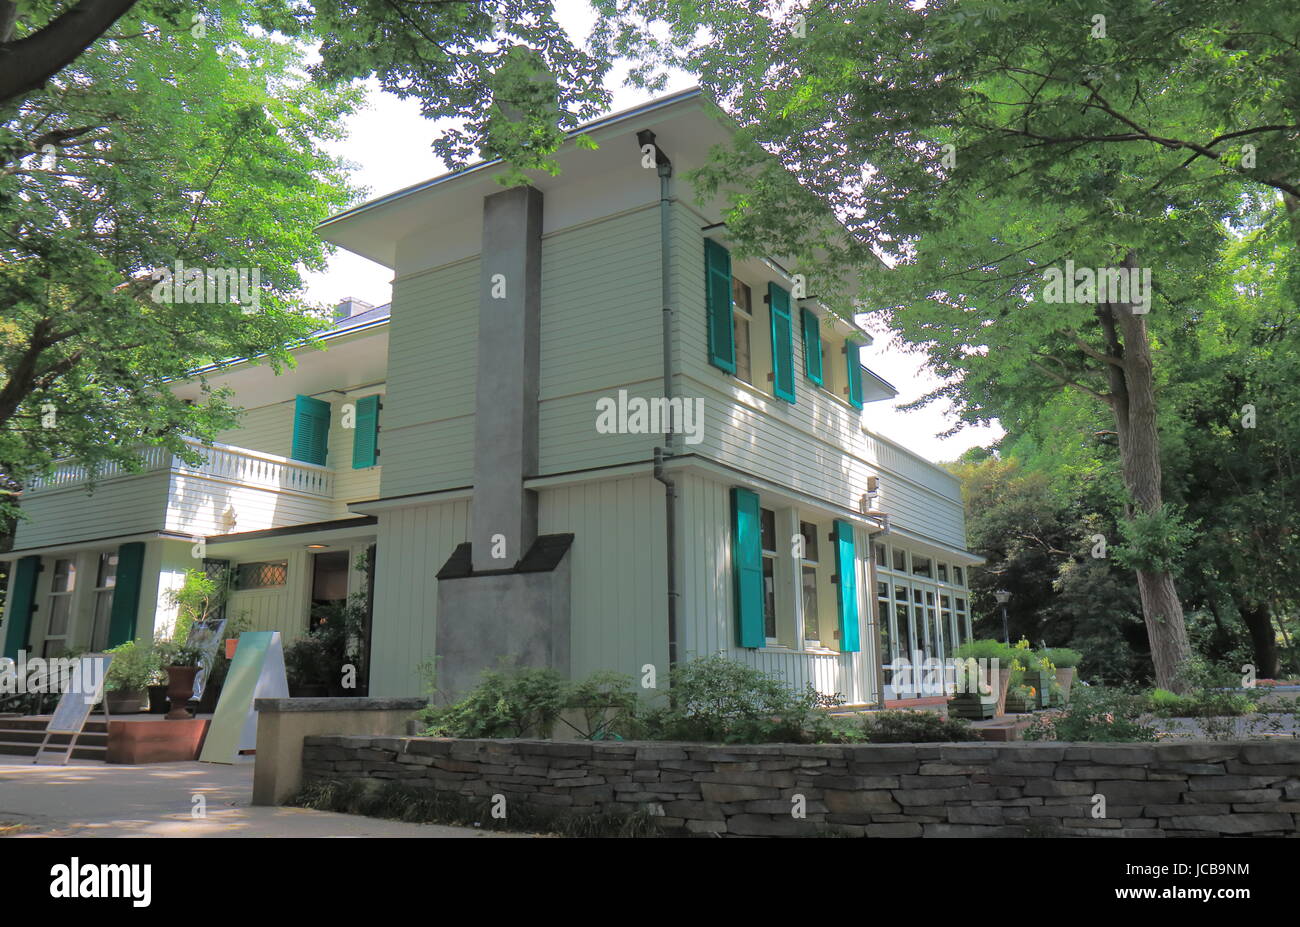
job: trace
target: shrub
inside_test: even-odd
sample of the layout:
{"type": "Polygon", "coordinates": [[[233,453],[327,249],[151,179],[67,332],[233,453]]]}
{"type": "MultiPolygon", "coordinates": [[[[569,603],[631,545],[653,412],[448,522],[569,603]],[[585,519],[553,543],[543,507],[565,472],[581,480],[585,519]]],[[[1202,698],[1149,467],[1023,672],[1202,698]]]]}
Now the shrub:
{"type": "Polygon", "coordinates": [[[873,743],[917,743],[973,741],[982,739],[967,721],[956,719],[944,719],[934,712],[922,711],[893,710],[863,714],[862,723],[866,741],[873,743]]]}
{"type": "Polygon", "coordinates": [[[358,653],[364,628],[366,606],[364,593],[357,593],[345,604],[318,607],[312,612],[318,623],[308,633],[285,648],[284,654],[288,681],[293,686],[324,686],[332,690],[340,690],[345,666],[361,667],[364,662],[358,653]]]}
{"type": "Polygon", "coordinates": [[[148,686],[159,683],[163,680],[158,653],[147,639],[126,642],[104,652],[114,656],[105,678],[105,685],[108,690],[134,693],[144,691],[148,686]]]}
{"type": "Polygon", "coordinates": [[[1049,648],[1042,653],[1056,668],[1076,668],[1082,660],[1082,655],[1079,651],[1068,648],[1049,648]]]}
{"type": "Polygon", "coordinates": [[[517,738],[527,736],[547,736],[552,725],[566,704],[567,683],[558,672],[545,668],[508,668],[504,670],[484,670],[479,683],[458,702],[442,708],[430,707],[422,715],[429,726],[424,735],[466,738],[517,738]]]}
{"type": "Polygon", "coordinates": [[[817,709],[817,693],[810,689],[798,694],[787,687],[781,679],[739,662],[717,654],[679,664],[671,670],[671,703],[651,710],[645,715],[645,733],[652,739],[732,743],[806,742],[827,733],[825,714],[817,709]]]}
{"type": "Polygon", "coordinates": [[[958,646],[953,654],[958,658],[963,660],[968,658],[991,660],[997,659],[1003,667],[1009,666],[1013,655],[1013,648],[1008,644],[991,639],[970,640],[958,646]]]}
{"type": "Polygon", "coordinates": [[[1039,715],[1023,736],[1027,740],[1050,740],[1070,742],[1154,742],[1157,738],[1156,730],[1142,719],[1149,704],[1148,698],[1142,695],[1113,688],[1082,686],[1074,690],[1070,705],[1062,710],[1039,715]]]}
{"type": "Polygon", "coordinates": [[[633,686],[632,677],[608,671],[598,671],[579,683],[568,686],[564,701],[567,708],[577,709],[582,712],[582,729],[569,724],[582,738],[598,740],[614,737],[635,736],[639,729],[636,713],[638,698],[633,686]]]}

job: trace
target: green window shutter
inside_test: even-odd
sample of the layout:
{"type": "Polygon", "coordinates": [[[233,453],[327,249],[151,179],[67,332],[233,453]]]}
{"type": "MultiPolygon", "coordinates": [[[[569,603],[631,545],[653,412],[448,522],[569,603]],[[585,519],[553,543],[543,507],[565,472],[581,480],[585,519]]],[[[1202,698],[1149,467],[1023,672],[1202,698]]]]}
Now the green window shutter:
{"type": "Polygon", "coordinates": [[[378,448],[377,444],[379,425],[380,395],[372,395],[357,400],[355,422],[352,467],[356,469],[371,467],[377,465],[378,448]]]}
{"type": "Polygon", "coordinates": [[[838,610],[840,625],[840,651],[845,652],[856,652],[860,651],[859,634],[859,619],[855,544],[852,524],[842,520],[835,520],[834,530],[838,596],[838,610]]]}
{"type": "Polygon", "coordinates": [[[795,403],[792,323],[789,292],[773,283],[768,283],[769,311],[771,323],[774,395],[791,403],[795,403]]]}
{"type": "Polygon", "coordinates": [[[824,384],[821,337],[819,319],[810,309],[801,309],[801,324],[804,347],[805,365],[805,372],[808,379],[815,384],[820,386],[824,384]]]}
{"type": "Polygon", "coordinates": [[[860,356],[861,344],[851,340],[847,340],[845,346],[848,386],[848,400],[855,408],[863,409],[863,399],[862,370],[860,356]]]}
{"type": "Polygon", "coordinates": [[[732,286],[730,254],[726,248],[709,239],[705,239],[706,297],[708,324],[708,341],[709,361],[715,366],[729,373],[735,374],[736,366],[732,309],[732,286]]]}
{"type": "Polygon", "coordinates": [[[761,516],[758,495],[751,491],[736,487],[731,489],[732,517],[732,554],[738,646],[752,648],[765,646],[766,640],[764,626],[763,604],[764,600],[761,541],[761,516]]]}
{"type": "Polygon", "coordinates": [[[3,655],[16,660],[19,651],[27,649],[32,612],[34,608],[36,583],[41,561],[40,556],[25,556],[13,564],[8,594],[10,606],[5,628],[3,655]]]}
{"type": "Polygon", "coordinates": [[[134,640],[142,584],[145,547],[144,542],[131,542],[119,546],[117,572],[110,617],[108,643],[109,648],[134,640]]]}
{"type": "Polygon", "coordinates": [[[296,460],[319,465],[325,465],[327,454],[331,408],[328,402],[299,394],[296,399],[291,457],[296,460]]]}

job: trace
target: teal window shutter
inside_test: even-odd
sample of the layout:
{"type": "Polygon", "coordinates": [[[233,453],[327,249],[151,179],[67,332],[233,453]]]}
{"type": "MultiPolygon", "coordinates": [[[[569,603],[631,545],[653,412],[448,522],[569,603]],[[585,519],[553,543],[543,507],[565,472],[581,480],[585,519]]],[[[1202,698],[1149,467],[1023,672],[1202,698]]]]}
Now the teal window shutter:
{"type": "Polygon", "coordinates": [[[805,372],[808,379],[815,384],[820,386],[824,384],[822,350],[819,319],[811,310],[804,308],[801,312],[801,324],[804,347],[805,367],[805,372]]]}
{"type": "Polygon", "coordinates": [[[40,571],[41,558],[37,556],[27,556],[19,559],[13,566],[8,593],[10,604],[9,613],[5,625],[3,656],[16,660],[20,650],[27,650],[32,613],[34,609],[37,577],[40,571]]]}
{"type": "Polygon", "coordinates": [[[848,392],[848,400],[855,408],[863,409],[863,395],[862,372],[860,353],[861,344],[851,340],[847,340],[845,346],[845,350],[847,366],[848,392]]]}
{"type": "Polygon", "coordinates": [[[145,542],[131,542],[119,546],[117,571],[110,616],[108,646],[112,648],[134,639],[143,577],[145,542]]]}
{"type": "Polygon", "coordinates": [[[714,241],[705,239],[706,297],[708,324],[708,347],[710,363],[726,372],[735,374],[736,366],[732,306],[732,284],[730,255],[726,248],[714,241]]]}
{"type": "Polygon", "coordinates": [[[773,372],[773,391],[776,396],[791,403],[795,403],[792,323],[789,291],[769,282],[768,289],[769,314],[771,321],[773,372]]]}
{"type": "Polygon", "coordinates": [[[296,460],[319,465],[325,465],[327,454],[331,408],[328,402],[299,394],[296,399],[291,457],[296,460]]]}
{"type": "Polygon", "coordinates": [[[763,605],[764,599],[761,540],[761,516],[758,494],[735,486],[731,491],[732,515],[732,557],[738,646],[752,648],[765,646],[764,613],[763,605]]]}
{"type": "Polygon", "coordinates": [[[840,625],[840,651],[845,652],[856,652],[860,651],[859,630],[859,619],[855,546],[853,528],[847,521],[835,520],[834,532],[838,594],[838,610],[840,625]]]}
{"type": "Polygon", "coordinates": [[[352,466],[355,470],[377,465],[380,398],[378,394],[357,399],[356,408],[352,466]]]}

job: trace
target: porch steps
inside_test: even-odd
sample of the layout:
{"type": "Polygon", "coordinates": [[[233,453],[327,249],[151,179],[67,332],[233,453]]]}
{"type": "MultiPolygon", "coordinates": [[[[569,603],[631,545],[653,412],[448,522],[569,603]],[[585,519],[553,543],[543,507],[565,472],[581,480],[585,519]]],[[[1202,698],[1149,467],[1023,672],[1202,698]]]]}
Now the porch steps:
{"type": "MultiPolygon", "coordinates": [[[[44,738],[49,716],[9,716],[0,718],[0,754],[34,757],[44,738]]],[[[88,720],[77,740],[77,745],[72,754],[73,759],[105,760],[107,753],[108,730],[104,720],[88,720]]],[[[41,759],[42,764],[61,757],[69,744],[72,734],[51,734],[41,759]]]]}

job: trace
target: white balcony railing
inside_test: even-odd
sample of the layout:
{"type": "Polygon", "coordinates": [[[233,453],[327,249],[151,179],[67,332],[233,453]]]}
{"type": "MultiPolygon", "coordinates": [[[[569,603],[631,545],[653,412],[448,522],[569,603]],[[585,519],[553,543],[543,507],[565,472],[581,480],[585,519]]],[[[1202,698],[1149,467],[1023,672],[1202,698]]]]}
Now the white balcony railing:
{"type": "MultiPolygon", "coordinates": [[[[142,449],[143,469],[134,473],[116,462],[103,465],[96,477],[97,484],[117,478],[165,470],[170,470],[182,475],[216,480],[275,491],[289,491],[327,499],[333,496],[333,471],[328,468],[244,448],[220,444],[208,446],[187,438],[185,442],[204,456],[204,462],[196,468],[162,448],[154,447],[142,449]]],[[[89,473],[84,466],[69,463],[60,465],[49,478],[31,480],[24,489],[27,494],[77,487],[89,483],[89,473]]]]}

